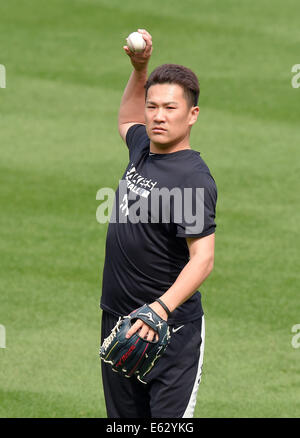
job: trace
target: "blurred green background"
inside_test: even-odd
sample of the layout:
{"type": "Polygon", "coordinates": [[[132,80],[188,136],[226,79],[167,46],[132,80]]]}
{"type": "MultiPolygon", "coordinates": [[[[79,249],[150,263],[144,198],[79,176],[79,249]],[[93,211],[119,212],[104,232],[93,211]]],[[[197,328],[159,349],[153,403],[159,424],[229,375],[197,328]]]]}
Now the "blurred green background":
{"type": "Polygon", "coordinates": [[[292,66],[300,62],[299,1],[183,0],[142,2],[138,0],[117,1],[113,0],[12,0],[0,3],[0,63],[6,67],[6,89],[0,89],[0,252],[0,323],[6,327],[6,348],[0,348],[0,417],[106,417],[98,354],[100,331],[99,303],[107,226],[96,222],[96,192],[103,187],[116,188],[128,160],[127,150],[118,134],[117,117],[121,96],[131,71],[129,60],[122,48],[129,33],[141,27],[152,33],[154,49],[149,71],[164,62],[187,65],[199,75],[201,91],[199,120],[192,130],[191,147],[201,152],[217,183],[218,193],[215,268],[201,289],[206,317],[206,340],[203,372],[195,417],[297,417],[300,412],[299,350],[292,347],[292,326],[300,322],[299,295],[299,132],[300,89],[291,88],[292,66]]]}

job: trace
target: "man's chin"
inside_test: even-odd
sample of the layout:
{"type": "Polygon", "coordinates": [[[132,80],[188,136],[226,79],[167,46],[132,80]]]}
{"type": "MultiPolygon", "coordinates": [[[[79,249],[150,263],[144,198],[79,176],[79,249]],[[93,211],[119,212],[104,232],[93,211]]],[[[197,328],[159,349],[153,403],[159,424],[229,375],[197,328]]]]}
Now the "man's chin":
{"type": "Polygon", "coordinates": [[[151,142],[158,147],[164,148],[168,148],[170,145],[170,141],[162,134],[157,134],[153,135],[149,136],[151,142]]]}

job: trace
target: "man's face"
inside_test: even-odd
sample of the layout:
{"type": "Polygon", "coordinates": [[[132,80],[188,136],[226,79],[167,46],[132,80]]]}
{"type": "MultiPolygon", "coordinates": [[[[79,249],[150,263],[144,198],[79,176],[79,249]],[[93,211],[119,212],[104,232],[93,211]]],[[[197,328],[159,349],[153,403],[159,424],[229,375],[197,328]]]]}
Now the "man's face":
{"type": "Polygon", "coordinates": [[[189,144],[189,137],[191,126],[196,122],[199,110],[199,107],[189,107],[185,97],[183,88],[177,84],[163,83],[165,84],[155,84],[148,89],[147,97],[145,107],[145,118],[147,134],[153,144],[165,150],[177,146],[185,146],[189,144]]]}

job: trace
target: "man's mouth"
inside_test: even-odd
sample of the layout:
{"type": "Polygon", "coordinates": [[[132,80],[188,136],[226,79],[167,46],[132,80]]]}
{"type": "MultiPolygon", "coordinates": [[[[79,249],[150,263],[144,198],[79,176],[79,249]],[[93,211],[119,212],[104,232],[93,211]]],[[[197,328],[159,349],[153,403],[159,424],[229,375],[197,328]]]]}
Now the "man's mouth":
{"type": "Polygon", "coordinates": [[[161,127],[154,127],[153,129],[152,127],[152,132],[157,133],[167,132],[165,131],[167,130],[161,127]]]}

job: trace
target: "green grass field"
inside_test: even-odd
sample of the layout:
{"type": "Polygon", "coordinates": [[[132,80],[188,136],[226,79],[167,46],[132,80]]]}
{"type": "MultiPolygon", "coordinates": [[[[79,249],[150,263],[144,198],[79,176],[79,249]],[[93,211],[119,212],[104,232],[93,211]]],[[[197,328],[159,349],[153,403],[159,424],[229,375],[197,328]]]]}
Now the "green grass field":
{"type": "Polygon", "coordinates": [[[141,27],[152,33],[154,48],[149,71],[166,62],[186,65],[198,73],[201,89],[199,119],[192,132],[192,147],[201,153],[217,182],[218,194],[215,269],[201,289],[206,317],[206,339],[203,374],[195,417],[300,417],[300,350],[292,347],[292,326],[300,322],[299,295],[299,139],[300,89],[291,88],[292,66],[300,62],[299,3],[292,1],[184,0],[143,2],[130,0],[124,3],[114,0],[31,0],[27,2],[12,0],[0,4],[0,63],[6,67],[6,89],[0,89],[0,252],[0,323],[6,327],[6,348],[0,348],[0,417],[106,417],[98,353],[101,317],[99,303],[107,226],[96,222],[96,192],[103,187],[116,188],[127,162],[127,151],[118,134],[117,117],[120,99],[131,70],[130,63],[122,48],[128,33],[141,27]]]}

